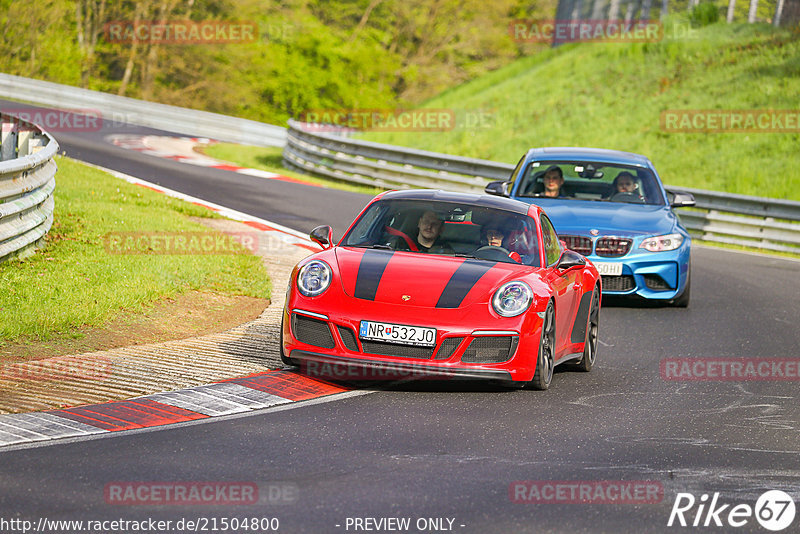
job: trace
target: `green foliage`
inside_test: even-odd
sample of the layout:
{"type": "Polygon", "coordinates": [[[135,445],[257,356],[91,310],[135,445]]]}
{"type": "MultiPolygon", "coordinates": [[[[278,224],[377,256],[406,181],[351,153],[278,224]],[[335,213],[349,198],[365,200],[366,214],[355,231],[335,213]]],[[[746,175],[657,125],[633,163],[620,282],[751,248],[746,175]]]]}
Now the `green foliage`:
{"type": "Polygon", "coordinates": [[[208,228],[191,220],[187,216],[208,216],[209,210],[138,187],[66,158],[58,158],[55,222],[47,237],[45,248],[21,261],[13,260],[0,265],[0,340],[12,340],[22,335],[45,338],[57,332],[68,332],[83,325],[101,324],[123,310],[137,311],[155,300],[191,290],[208,290],[240,295],[267,297],[270,289],[268,277],[260,258],[250,254],[111,254],[107,246],[109,232],[199,232],[217,234],[208,228]]]}
{"type": "Polygon", "coordinates": [[[717,22],[720,17],[720,12],[718,6],[711,2],[701,2],[692,8],[690,15],[690,20],[693,26],[700,27],[706,26],[717,22]]]}
{"type": "Polygon", "coordinates": [[[27,2],[20,0],[0,0],[0,23],[5,31],[0,38],[0,71],[171,104],[280,124],[309,110],[389,108],[403,107],[505,64],[531,46],[513,43],[508,33],[508,17],[541,15],[554,9],[555,0],[545,0],[534,9],[527,0],[501,0],[488,4],[483,0],[295,0],[266,4],[258,0],[185,2],[86,0],[27,2]],[[117,43],[103,27],[110,21],[187,21],[238,21],[255,23],[259,36],[252,42],[189,44],[117,43]]]}
{"type": "Polygon", "coordinates": [[[366,139],[430,150],[513,163],[530,147],[553,146],[581,146],[616,149],[645,154],[652,159],[666,184],[746,194],[800,200],[800,170],[787,155],[796,154],[800,141],[799,133],[670,133],[661,128],[661,113],[666,110],[761,109],[796,110],[800,88],[800,40],[795,33],[759,24],[716,24],[697,29],[675,20],[665,22],[665,40],[657,43],[621,44],[570,44],[533,57],[525,58],[425,102],[424,107],[492,111],[494,119],[476,127],[458,127],[446,132],[373,132],[362,135],[366,139]]]}

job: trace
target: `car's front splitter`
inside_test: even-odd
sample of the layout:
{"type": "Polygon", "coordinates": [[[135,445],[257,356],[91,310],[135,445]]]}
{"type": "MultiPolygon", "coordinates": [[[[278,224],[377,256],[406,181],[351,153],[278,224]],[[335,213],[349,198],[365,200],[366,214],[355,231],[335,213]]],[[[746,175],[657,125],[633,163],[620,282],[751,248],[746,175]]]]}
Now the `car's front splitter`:
{"type": "Polygon", "coordinates": [[[395,381],[419,379],[449,380],[454,379],[470,379],[512,381],[512,376],[510,372],[503,370],[477,369],[449,367],[385,361],[356,359],[317,353],[298,349],[291,351],[289,358],[300,366],[301,372],[315,378],[357,381],[395,381]]]}

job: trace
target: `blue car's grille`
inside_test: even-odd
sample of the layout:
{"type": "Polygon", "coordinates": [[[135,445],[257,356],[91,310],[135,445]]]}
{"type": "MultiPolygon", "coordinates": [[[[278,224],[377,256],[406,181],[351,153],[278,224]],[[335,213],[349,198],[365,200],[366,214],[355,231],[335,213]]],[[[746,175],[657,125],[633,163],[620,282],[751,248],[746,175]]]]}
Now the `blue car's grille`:
{"type": "Polygon", "coordinates": [[[596,255],[604,257],[621,257],[628,253],[631,247],[632,239],[612,237],[604,237],[597,240],[595,251],[596,255]]]}
{"type": "Polygon", "coordinates": [[[585,256],[591,254],[592,248],[592,243],[590,238],[581,236],[569,235],[560,235],[559,237],[566,242],[568,248],[585,256]]]}

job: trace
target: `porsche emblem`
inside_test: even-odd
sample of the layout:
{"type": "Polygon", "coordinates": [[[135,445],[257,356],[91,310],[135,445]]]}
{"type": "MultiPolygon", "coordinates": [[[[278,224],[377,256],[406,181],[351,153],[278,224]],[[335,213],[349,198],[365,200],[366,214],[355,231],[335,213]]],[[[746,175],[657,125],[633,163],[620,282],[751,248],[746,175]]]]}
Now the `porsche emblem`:
{"type": "Polygon", "coordinates": [[[402,295],[401,297],[403,301],[407,301],[411,299],[411,296],[409,295],[402,295]]]}

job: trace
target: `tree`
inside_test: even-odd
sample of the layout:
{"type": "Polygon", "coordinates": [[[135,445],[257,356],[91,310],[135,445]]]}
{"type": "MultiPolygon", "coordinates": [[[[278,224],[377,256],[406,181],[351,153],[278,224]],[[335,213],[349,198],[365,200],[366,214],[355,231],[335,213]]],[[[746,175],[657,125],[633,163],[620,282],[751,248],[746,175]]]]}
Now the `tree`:
{"type": "Polygon", "coordinates": [[[773,19],[773,25],[779,28],[784,4],[784,0],[777,0],[775,12],[773,19]]]}
{"type": "Polygon", "coordinates": [[[748,23],[754,23],[756,20],[757,11],[758,7],[758,0],[750,0],[750,4],[748,16],[748,23]]]}
{"type": "Polygon", "coordinates": [[[89,80],[93,73],[95,62],[95,52],[99,36],[101,35],[106,18],[106,0],[79,0],[75,3],[77,30],[77,42],[82,53],[81,72],[81,86],[87,89],[89,80]]]}
{"type": "Polygon", "coordinates": [[[727,15],[726,19],[728,23],[732,23],[734,18],[734,13],[736,2],[736,0],[729,0],[727,11],[727,15]]]}

